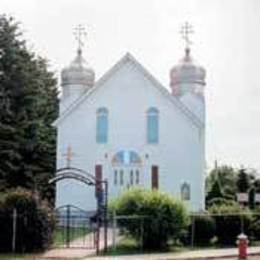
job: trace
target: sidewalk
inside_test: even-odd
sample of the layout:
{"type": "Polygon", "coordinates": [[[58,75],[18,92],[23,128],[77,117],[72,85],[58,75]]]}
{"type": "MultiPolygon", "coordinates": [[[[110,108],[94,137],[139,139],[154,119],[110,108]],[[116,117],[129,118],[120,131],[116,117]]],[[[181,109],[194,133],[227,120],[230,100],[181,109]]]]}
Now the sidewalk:
{"type": "MultiPolygon", "coordinates": [[[[142,254],[138,255],[116,256],[106,256],[92,257],[91,260],[175,260],[202,259],[217,259],[230,258],[230,260],[233,256],[236,260],[238,256],[238,252],[237,248],[232,248],[228,249],[215,249],[201,250],[197,250],[186,252],[174,253],[142,254]]],[[[251,255],[257,255],[256,259],[260,259],[260,247],[250,247],[248,250],[248,254],[251,255]]]]}
{"type": "MultiPolygon", "coordinates": [[[[82,259],[86,257],[95,256],[96,252],[95,248],[94,247],[94,238],[92,233],[89,233],[91,234],[87,234],[84,238],[79,238],[75,240],[70,243],[70,248],[65,248],[63,247],[51,249],[42,254],[39,258],[40,259],[82,259]]],[[[100,231],[100,250],[103,250],[104,246],[104,231],[103,227],[100,231]]],[[[109,228],[108,231],[108,242],[107,240],[108,246],[111,246],[113,241],[112,240],[112,232],[109,228]]]]}

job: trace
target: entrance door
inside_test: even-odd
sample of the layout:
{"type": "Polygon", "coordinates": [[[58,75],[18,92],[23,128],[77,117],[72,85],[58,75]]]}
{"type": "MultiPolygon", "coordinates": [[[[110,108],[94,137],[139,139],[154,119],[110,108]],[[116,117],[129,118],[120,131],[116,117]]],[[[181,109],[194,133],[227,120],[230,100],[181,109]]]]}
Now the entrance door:
{"type": "Polygon", "coordinates": [[[95,249],[96,225],[95,217],[90,215],[91,214],[81,209],[71,205],[67,205],[56,209],[56,215],[57,223],[55,233],[54,242],[54,246],[57,247],[78,248],[95,249]]]}
{"type": "Polygon", "coordinates": [[[114,178],[114,186],[117,190],[121,188],[129,187],[142,184],[141,183],[141,177],[140,173],[142,168],[142,162],[141,158],[137,153],[133,151],[121,150],[114,155],[112,159],[113,172],[114,178]]]}
{"type": "Polygon", "coordinates": [[[158,166],[152,166],[151,179],[152,189],[158,189],[159,187],[159,181],[158,170],[158,166]]]}

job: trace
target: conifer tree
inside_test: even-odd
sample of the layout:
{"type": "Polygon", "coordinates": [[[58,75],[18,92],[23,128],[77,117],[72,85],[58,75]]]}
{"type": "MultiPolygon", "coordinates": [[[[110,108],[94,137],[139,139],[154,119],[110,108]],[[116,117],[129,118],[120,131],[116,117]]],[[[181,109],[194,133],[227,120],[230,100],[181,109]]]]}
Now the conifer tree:
{"type": "Polygon", "coordinates": [[[26,47],[26,43],[22,38],[22,34],[19,28],[19,24],[12,19],[1,14],[0,19],[0,156],[1,160],[0,167],[0,191],[10,188],[20,186],[31,189],[38,189],[42,197],[49,198],[53,198],[53,191],[48,184],[48,179],[55,173],[55,131],[51,124],[57,116],[58,108],[56,81],[53,73],[48,70],[48,66],[46,60],[36,56],[33,52],[26,47]]]}
{"type": "Polygon", "coordinates": [[[241,168],[239,171],[237,178],[237,180],[236,185],[237,183],[237,188],[238,192],[245,193],[247,193],[250,187],[250,181],[249,176],[246,172],[244,168],[241,168]]]}

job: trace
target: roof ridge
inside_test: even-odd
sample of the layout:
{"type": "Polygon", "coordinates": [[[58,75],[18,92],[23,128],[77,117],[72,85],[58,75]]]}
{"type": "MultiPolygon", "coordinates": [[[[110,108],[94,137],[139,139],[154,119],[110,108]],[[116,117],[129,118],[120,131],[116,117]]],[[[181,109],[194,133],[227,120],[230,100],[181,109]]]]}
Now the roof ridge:
{"type": "Polygon", "coordinates": [[[128,61],[132,62],[136,66],[140,69],[147,78],[153,82],[155,86],[177,106],[179,110],[189,118],[196,126],[201,127],[205,124],[191,111],[179,100],[170,94],[170,93],[152,74],[129,52],[128,52],[117,62],[106,72],[98,79],[93,88],[90,89],[78,98],[54,121],[52,125],[56,126],[65,118],[79,105],[94,92],[100,87],[102,86],[104,81],[105,81],[125,63],[128,61]]]}

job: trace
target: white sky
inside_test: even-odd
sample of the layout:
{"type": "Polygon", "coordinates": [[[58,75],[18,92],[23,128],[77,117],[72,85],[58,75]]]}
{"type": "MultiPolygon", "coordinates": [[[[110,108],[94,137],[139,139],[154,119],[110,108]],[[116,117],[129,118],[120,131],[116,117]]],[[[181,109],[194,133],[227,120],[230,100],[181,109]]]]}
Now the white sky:
{"type": "Polygon", "coordinates": [[[221,163],[231,164],[235,166],[255,167],[260,171],[260,39],[259,35],[260,19],[260,0],[128,0],[0,0],[0,13],[6,13],[12,15],[21,22],[24,33],[30,47],[41,55],[48,58],[52,67],[58,74],[63,66],[68,64],[75,55],[76,44],[72,34],[73,29],[77,24],[82,24],[86,27],[88,34],[87,44],[84,49],[85,58],[94,67],[98,79],[107,70],[123,55],[128,51],[134,55],[147,69],[167,87],[169,83],[169,70],[183,55],[183,43],[179,34],[180,26],[185,20],[193,24],[195,32],[192,38],[192,56],[207,69],[207,84],[206,88],[207,108],[207,160],[210,168],[216,158],[221,163]]]}

